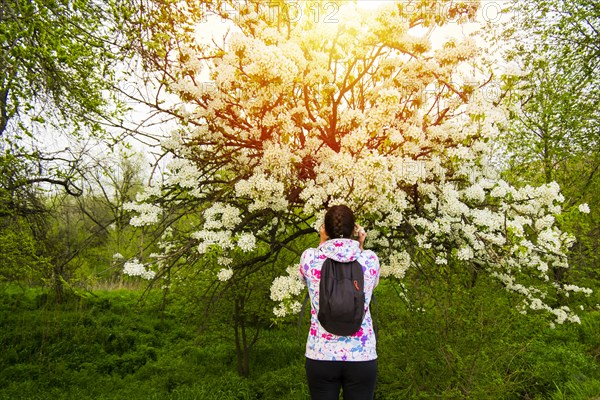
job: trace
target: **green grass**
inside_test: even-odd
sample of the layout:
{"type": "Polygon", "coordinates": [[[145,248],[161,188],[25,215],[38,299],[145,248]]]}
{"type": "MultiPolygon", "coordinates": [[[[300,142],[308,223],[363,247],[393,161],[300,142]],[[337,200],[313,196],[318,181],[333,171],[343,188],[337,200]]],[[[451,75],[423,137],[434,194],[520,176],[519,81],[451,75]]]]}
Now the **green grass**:
{"type": "Polygon", "coordinates": [[[4,293],[0,307],[0,323],[3,328],[0,334],[0,398],[15,399],[254,399],[306,398],[306,389],[303,379],[302,351],[295,336],[290,336],[282,329],[264,331],[264,340],[258,342],[252,364],[256,366],[252,379],[237,377],[233,344],[223,340],[221,331],[199,333],[198,327],[182,318],[156,311],[156,305],[151,300],[143,305],[139,303],[140,293],[125,290],[97,292],[96,296],[59,306],[44,303],[45,294],[33,290],[22,293],[4,293]]]}
{"type": "MultiPolygon", "coordinates": [[[[208,329],[200,330],[197,321],[174,308],[159,312],[160,299],[150,296],[144,304],[139,302],[140,292],[124,290],[103,291],[62,305],[51,305],[46,294],[38,289],[18,290],[0,289],[0,399],[220,399],[308,399],[304,371],[304,327],[299,336],[295,322],[262,327],[260,338],[252,352],[250,378],[237,376],[235,352],[230,328],[224,319],[214,321],[208,329]]],[[[600,392],[600,313],[592,312],[585,315],[581,325],[560,326],[553,330],[537,319],[520,317],[499,298],[491,296],[470,304],[463,303],[442,313],[434,308],[420,312],[408,311],[385,282],[378,290],[379,348],[379,376],[376,399],[595,399],[600,392]]]]}

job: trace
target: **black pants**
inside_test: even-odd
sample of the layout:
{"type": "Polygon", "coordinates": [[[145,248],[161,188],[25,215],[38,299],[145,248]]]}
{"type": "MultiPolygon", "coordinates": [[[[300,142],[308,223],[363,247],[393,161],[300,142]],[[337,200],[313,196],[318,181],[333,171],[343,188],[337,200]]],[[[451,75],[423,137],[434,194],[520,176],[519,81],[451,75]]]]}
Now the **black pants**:
{"type": "Polygon", "coordinates": [[[343,400],[373,400],[377,374],[377,360],[358,362],[330,361],[320,361],[307,358],[305,366],[310,394],[312,400],[339,400],[340,387],[343,389],[343,400]]]}

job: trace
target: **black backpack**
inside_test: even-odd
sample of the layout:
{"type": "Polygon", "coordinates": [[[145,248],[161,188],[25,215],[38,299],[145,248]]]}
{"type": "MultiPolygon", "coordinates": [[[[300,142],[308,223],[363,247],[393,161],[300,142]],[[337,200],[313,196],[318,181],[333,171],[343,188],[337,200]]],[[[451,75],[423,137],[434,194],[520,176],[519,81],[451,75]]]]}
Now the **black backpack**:
{"type": "Polygon", "coordinates": [[[360,329],[365,313],[364,276],[362,266],[356,261],[344,263],[327,258],[324,262],[321,271],[319,294],[319,307],[318,318],[320,323],[328,332],[340,336],[349,336],[355,333],[360,329]]]}

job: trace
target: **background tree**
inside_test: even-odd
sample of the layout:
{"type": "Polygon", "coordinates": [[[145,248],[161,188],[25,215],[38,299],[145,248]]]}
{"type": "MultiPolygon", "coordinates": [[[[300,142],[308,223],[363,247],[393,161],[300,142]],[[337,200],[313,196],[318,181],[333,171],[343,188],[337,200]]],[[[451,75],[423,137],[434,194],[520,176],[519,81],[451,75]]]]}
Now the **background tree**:
{"type": "MultiPolygon", "coordinates": [[[[3,1],[1,12],[2,40],[0,60],[3,74],[0,80],[0,136],[3,141],[3,150],[20,159],[32,158],[34,163],[48,161],[61,161],[59,154],[47,161],[43,149],[50,147],[48,140],[66,136],[83,136],[102,132],[102,124],[113,115],[107,91],[115,85],[115,69],[117,58],[118,38],[113,30],[110,4],[102,4],[90,1],[56,2],[20,1],[3,1]]],[[[75,194],[80,192],[68,175],[69,170],[58,170],[44,162],[38,173],[18,184],[25,185],[43,181],[53,184],[58,184],[75,194]]],[[[60,144],[52,150],[61,149],[60,144]]],[[[69,161],[67,152],[63,156],[69,161]]]]}
{"type": "MultiPolygon", "coordinates": [[[[46,250],[37,248],[38,255],[51,259],[61,258],[57,247],[42,239],[55,235],[48,224],[48,191],[56,187],[62,188],[69,196],[81,196],[84,192],[81,184],[82,156],[75,149],[89,137],[102,137],[106,132],[106,126],[118,125],[118,117],[126,108],[118,99],[119,79],[117,65],[128,55],[119,27],[123,18],[128,14],[125,7],[118,9],[112,2],[78,1],[30,1],[12,0],[2,2],[0,9],[0,68],[3,72],[0,79],[0,216],[7,227],[6,238],[11,237],[11,221],[25,229],[28,225],[31,234],[46,250]]],[[[57,296],[62,297],[61,273],[55,273],[57,296]]]]}
{"type": "MultiPolygon", "coordinates": [[[[506,13],[519,17],[494,30],[496,43],[502,50],[506,60],[517,66],[517,71],[506,71],[503,79],[507,92],[504,101],[511,108],[510,121],[503,137],[510,159],[509,177],[514,181],[558,182],[566,199],[565,208],[575,210],[560,222],[564,229],[577,231],[577,241],[571,253],[575,273],[586,275],[593,283],[597,278],[599,235],[598,224],[600,201],[597,195],[599,186],[600,148],[600,81],[598,77],[600,50],[597,39],[600,23],[600,9],[595,2],[580,0],[572,2],[538,0],[530,2],[512,2],[506,13]],[[582,209],[590,214],[583,215],[578,211],[581,204],[582,209]]],[[[566,271],[556,271],[560,277],[566,271]]]]}
{"type": "Polygon", "coordinates": [[[118,283],[122,281],[121,269],[122,265],[122,259],[136,253],[138,249],[138,241],[142,232],[129,224],[131,213],[125,209],[125,204],[135,200],[137,194],[142,191],[147,174],[148,167],[145,158],[141,152],[131,150],[122,146],[115,146],[114,152],[96,154],[95,156],[88,154],[88,162],[82,174],[81,184],[87,194],[75,199],[78,211],[83,219],[88,220],[91,224],[90,231],[96,231],[96,235],[102,238],[102,245],[92,247],[92,254],[88,254],[90,266],[88,270],[90,282],[104,281],[108,280],[114,283],[118,283]]]}

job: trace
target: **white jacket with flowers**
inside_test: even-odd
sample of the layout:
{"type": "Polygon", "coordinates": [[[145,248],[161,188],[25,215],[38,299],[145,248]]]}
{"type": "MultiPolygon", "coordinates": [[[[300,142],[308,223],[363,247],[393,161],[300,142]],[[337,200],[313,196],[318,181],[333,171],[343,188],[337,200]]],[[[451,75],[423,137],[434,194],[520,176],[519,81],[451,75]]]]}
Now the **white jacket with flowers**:
{"type": "Polygon", "coordinates": [[[378,284],[380,273],[379,260],[373,251],[360,249],[359,242],[351,239],[332,239],[323,243],[316,248],[310,248],[304,251],[300,260],[300,273],[307,285],[311,303],[311,323],[306,346],[306,357],[315,360],[342,361],[369,361],[377,358],[376,347],[376,340],[369,306],[374,287],[378,284]],[[364,275],[365,309],[365,316],[359,331],[351,336],[337,336],[326,331],[318,321],[319,301],[319,287],[322,264],[327,257],[340,262],[349,262],[357,260],[363,269],[364,275]]]}

